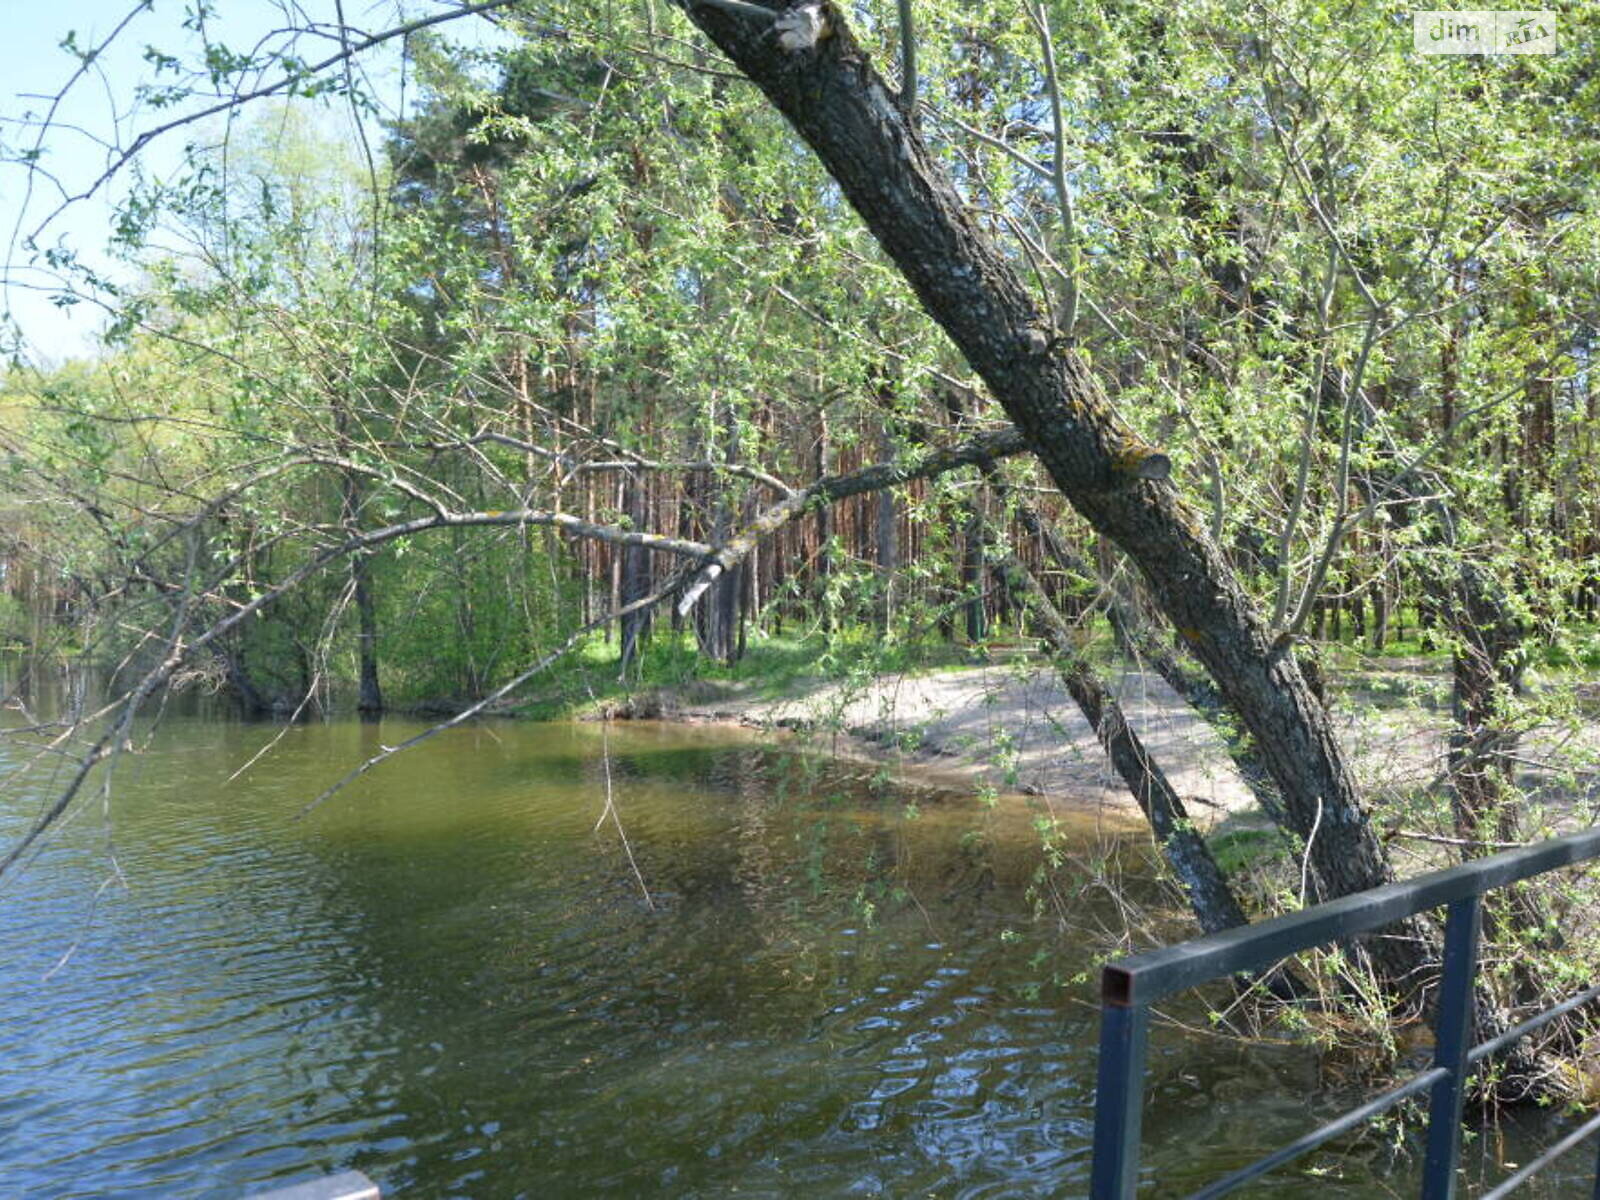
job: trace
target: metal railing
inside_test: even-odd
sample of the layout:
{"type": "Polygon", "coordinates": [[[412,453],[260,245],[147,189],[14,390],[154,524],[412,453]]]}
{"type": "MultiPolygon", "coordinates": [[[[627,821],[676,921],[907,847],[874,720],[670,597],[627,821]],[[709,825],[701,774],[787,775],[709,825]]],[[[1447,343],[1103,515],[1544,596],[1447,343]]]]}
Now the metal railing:
{"type": "MultiPolygon", "coordinates": [[[[1147,1034],[1152,1005],[1176,993],[1219,978],[1259,971],[1293,954],[1376,929],[1431,909],[1447,905],[1443,968],[1434,1026],[1435,1048],[1433,1066],[1301,1138],[1191,1194],[1189,1200],[1222,1196],[1376,1117],[1409,1096],[1430,1093],[1421,1193],[1423,1200],[1447,1200],[1456,1196],[1465,1084],[1478,1063],[1558,1017],[1600,997],[1600,986],[1592,987],[1482,1044],[1471,1045],[1472,1010],[1483,895],[1492,890],[1600,855],[1600,829],[1535,844],[1326,903],[1255,925],[1237,928],[1109,963],[1102,973],[1102,1013],[1091,1186],[1093,1200],[1131,1200],[1138,1182],[1147,1034]]],[[[1597,1115],[1485,1194],[1482,1200],[1502,1197],[1600,1129],[1597,1115]]],[[[1600,1200],[1599,1163],[1594,1198],[1600,1200]]]]}

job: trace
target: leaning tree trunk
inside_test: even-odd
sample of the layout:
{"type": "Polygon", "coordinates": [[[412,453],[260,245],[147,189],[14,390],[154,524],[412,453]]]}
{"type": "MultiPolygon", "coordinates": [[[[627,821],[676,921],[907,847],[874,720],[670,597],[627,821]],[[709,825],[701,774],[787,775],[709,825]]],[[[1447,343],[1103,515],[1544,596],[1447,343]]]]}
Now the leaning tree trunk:
{"type": "MultiPolygon", "coordinates": [[[[1382,884],[1392,877],[1385,853],[1364,811],[1326,710],[1314,695],[1287,645],[1274,640],[1196,516],[1155,468],[1165,461],[1120,419],[1081,357],[1065,347],[1011,264],[979,227],[835,8],[810,3],[787,11],[777,37],[771,21],[691,3],[688,14],[787,117],[813,149],[922,301],[1002,404],[1057,486],[1098,531],[1114,540],[1142,570],[1154,597],[1254,736],[1281,795],[1290,825],[1304,840],[1323,896],[1343,895],[1382,884]]],[[[1381,968],[1391,980],[1405,977],[1431,957],[1427,946],[1411,938],[1387,938],[1375,944],[1381,968]]]]}
{"type": "Polygon", "coordinates": [[[1453,726],[1450,738],[1449,761],[1456,833],[1467,844],[1515,840],[1518,814],[1513,794],[1512,761],[1519,735],[1507,717],[1507,702],[1521,691],[1523,631],[1499,589],[1477,564],[1463,560],[1446,595],[1446,613],[1454,639],[1452,704],[1453,726]]]}
{"type": "MultiPolygon", "coordinates": [[[[1012,554],[997,557],[992,567],[1004,590],[1016,601],[1030,627],[1044,640],[1061,681],[1094,732],[1112,765],[1144,814],[1161,854],[1179,882],[1202,930],[1209,934],[1249,924],[1242,906],[1175,788],[1127,720],[1119,701],[1080,653],[1071,630],[1037,578],[1012,554]]],[[[1262,973],[1249,972],[1236,978],[1242,987],[1260,984],[1281,1000],[1301,1000],[1311,995],[1310,989],[1292,967],[1283,963],[1262,973]]]]}
{"type": "Polygon", "coordinates": [[[1030,505],[1017,498],[991,459],[980,464],[989,486],[1011,510],[1024,529],[1037,540],[1047,561],[1083,584],[1104,589],[1106,613],[1117,648],[1137,665],[1151,667],[1218,735],[1243,780],[1264,812],[1282,827],[1286,822],[1272,779],[1255,744],[1237,733],[1235,716],[1211,680],[1182,663],[1137,611],[1137,605],[1121,596],[1105,582],[1105,576],[1067,547],[1055,529],[1030,505]]]}
{"type": "Polygon", "coordinates": [[[1112,765],[1140,807],[1164,857],[1178,879],[1203,930],[1210,933],[1247,924],[1244,912],[1204,839],[1187,812],[1180,796],[1126,719],[1119,702],[1077,650],[1071,630],[1036,579],[1013,555],[999,557],[992,566],[999,581],[1026,612],[1026,620],[1050,647],[1051,658],[1066,689],[1094,731],[1112,765]]]}

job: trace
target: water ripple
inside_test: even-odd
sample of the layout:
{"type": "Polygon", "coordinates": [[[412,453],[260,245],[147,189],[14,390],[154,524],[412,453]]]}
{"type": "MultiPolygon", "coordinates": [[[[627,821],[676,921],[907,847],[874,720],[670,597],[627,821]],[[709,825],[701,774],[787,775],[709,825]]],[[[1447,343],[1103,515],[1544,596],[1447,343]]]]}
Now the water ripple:
{"type": "MultiPolygon", "coordinates": [[[[900,820],[904,800],[824,771],[777,778],[783,759],[713,731],[641,727],[610,730],[619,810],[655,908],[647,907],[613,829],[593,829],[600,810],[599,729],[582,725],[453,729],[302,821],[297,809],[346,764],[415,730],[404,723],[301,726],[239,783],[225,779],[277,730],[170,718],[156,749],[119,783],[108,827],[85,815],[0,895],[0,1197],[234,1198],[267,1184],[357,1165],[393,1194],[426,1197],[945,1195],[978,1198],[1082,1194],[1087,1161],[1095,1025],[1032,962],[1089,955],[1030,917],[1026,889],[1039,859],[1024,813],[991,812],[967,797],[923,796],[917,822],[900,820]],[[108,833],[129,886],[91,899],[108,872],[108,833]],[[982,828],[983,849],[963,848],[963,834],[982,828]]],[[[1155,1102],[1151,1125],[1192,1150],[1204,1129],[1248,1146],[1262,1134],[1259,1073],[1248,1077],[1237,1112],[1155,1102]]],[[[1269,1083],[1303,1098],[1316,1084],[1286,1057],[1269,1083]]],[[[39,795],[0,803],[0,836],[27,819],[39,795]]],[[[1160,1064],[1170,1080],[1206,1061],[1188,1050],[1160,1064]]]]}

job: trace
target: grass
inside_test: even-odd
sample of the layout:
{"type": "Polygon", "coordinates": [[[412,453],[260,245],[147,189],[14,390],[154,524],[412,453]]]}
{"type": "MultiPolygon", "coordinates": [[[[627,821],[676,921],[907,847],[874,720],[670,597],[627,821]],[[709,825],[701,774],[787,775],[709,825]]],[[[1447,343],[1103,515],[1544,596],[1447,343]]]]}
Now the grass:
{"type": "MultiPolygon", "coordinates": [[[[996,628],[986,654],[965,643],[945,641],[930,627],[925,635],[883,637],[875,624],[861,621],[830,634],[770,635],[751,629],[743,658],[729,665],[701,656],[692,633],[659,627],[647,645],[642,662],[627,681],[619,680],[618,643],[598,634],[533,683],[512,712],[537,719],[560,719],[650,693],[672,693],[689,702],[707,702],[734,690],[758,700],[782,699],[815,683],[1010,662],[1013,650],[1034,644],[1005,625],[996,628]]],[[[1381,652],[1347,629],[1339,640],[1321,643],[1330,682],[1357,691],[1380,706],[1414,702],[1437,703],[1438,676],[1449,674],[1451,653],[1422,630],[1412,609],[1397,615],[1393,628],[1406,630],[1403,638],[1390,637],[1381,652]]],[[[1569,625],[1552,641],[1531,642],[1534,666],[1564,676],[1600,672],[1600,625],[1569,625]]],[[[1094,665],[1110,671],[1122,664],[1104,616],[1092,613],[1081,622],[1081,651],[1094,665]]]]}
{"type": "Polygon", "coordinates": [[[1545,665],[1554,668],[1593,671],[1600,671],[1600,626],[1588,624],[1569,626],[1563,629],[1558,637],[1543,648],[1545,665]]]}
{"type": "Polygon", "coordinates": [[[970,665],[975,661],[968,646],[929,639],[921,641],[884,640],[873,627],[857,627],[830,635],[791,636],[750,633],[743,657],[730,665],[701,655],[692,633],[656,632],[646,648],[638,670],[626,681],[620,680],[618,643],[597,635],[553,667],[535,694],[515,709],[518,714],[539,719],[557,719],[653,690],[708,696],[723,690],[745,690],[762,699],[778,699],[814,682],[970,665]]]}
{"type": "MultiPolygon", "coordinates": [[[[1443,671],[1449,669],[1451,653],[1440,637],[1432,636],[1420,627],[1414,611],[1407,609],[1403,624],[1397,620],[1394,627],[1405,628],[1406,636],[1398,638],[1391,633],[1382,649],[1373,649],[1367,637],[1345,632],[1337,641],[1329,640],[1322,644],[1333,652],[1333,661],[1341,668],[1379,664],[1386,660],[1419,660],[1426,666],[1443,671]]],[[[1600,624],[1572,622],[1563,626],[1552,636],[1529,639],[1532,666],[1584,672],[1600,671],[1600,624]]]]}
{"type": "MultiPolygon", "coordinates": [[[[829,634],[769,635],[751,631],[743,658],[729,665],[701,656],[691,632],[657,631],[647,646],[640,667],[627,682],[619,680],[617,642],[597,635],[552,669],[532,696],[515,710],[521,715],[554,720],[651,691],[674,692],[690,698],[710,699],[723,692],[737,690],[765,700],[783,698],[814,682],[974,666],[982,659],[971,646],[934,637],[884,639],[874,625],[861,624],[829,634]]],[[[1365,638],[1348,633],[1337,642],[1324,643],[1333,672],[1350,677],[1385,668],[1385,663],[1421,664],[1424,672],[1448,672],[1451,654],[1423,631],[1409,609],[1402,624],[1406,637],[1390,637],[1381,651],[1373,651],[1365,638]]],[[[1600,626],[1577,626],[1564,630],[1558,641],[1538,644],[1535,663],[1556,670],[1589,671],[1600,669],[1600,626]]],[[[1092,616],[1083,631],[1090,660],[1108,668],[1118,660],[1105,619],[1092,616]]],[[[1431,697],[1432,691],[1397,679],[1380,683],[1389,700],[1400,702],[1431,697]]],[[[991,648],[999,654],[1021,640],[1007,630],[997,630],[991,648]]]]}
{"type": "Polygon", "coordinates": [[[1266,867],[1289,858],[1289,845],[1283,833],[1276,829],[1245,827],[1224,831],[1207,840],[1217,862],[1226,875],[1234,875],[1248,868],[1266,867]]]}

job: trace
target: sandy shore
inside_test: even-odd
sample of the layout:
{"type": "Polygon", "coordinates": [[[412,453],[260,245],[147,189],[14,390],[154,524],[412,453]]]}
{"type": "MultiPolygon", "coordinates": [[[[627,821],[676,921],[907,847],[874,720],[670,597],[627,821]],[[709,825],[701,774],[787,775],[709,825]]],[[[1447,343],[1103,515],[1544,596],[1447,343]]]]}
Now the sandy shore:
{"type": "MultiPolygon", "coordinates": [[[[826,749],[883,760],[909,776],[944,786],[1048,797],[1055,802],[1139,818],[1131,797],[1108,763],[1085,719],[1050,670],[1021,662],[884,677],[858,683],[815,682],[780,700],[763,699],[756,688],[730,691],[716,699],[666,703],[658,714],[672,719],[727,722],[791,730],[826,749]]],[[[1205,826],[1261,819],[1255,800],[1228,757],[1220,737],[1157,676],[1128,669],[1108,679],[1133,727],[1186,801],[1192,817],[1205,826]]],[[[1439,706],[1443,680],[1422,681],[1436,693],[1432,702],[1374,703],[1368,689],[1335,705],[1341,736],[1365,792],[1370,796],[1403,794],[1434,781],[1444,766],[1448,720],[1439,706]]],[[[1535,771],[1523,782],[1538,787],[1543,773],[1535,771]]],[[[1405,681],[1391,675],[1383,687],[1405,681]]],[[[1530,738],[1530,751],[1546,739],[1530,738]]]]}
{"type": "MultiPolygon", "coordinates": [[[[679,718],[792,729],[813,740],[841,737],[841,750],[858,754],[864,742],[872,754],[915,776],[943,785],[1042,796],[1079,806],[1138,814],[1129,795],[1107,761],[1088,724],[1053,673],[1002,665],[879,678],[859,684],[817,683],[781,700],[761,699],[752,692],[734,692],[713,701],[678,705],[665,714],[679,718]]],[[[1222,817],[1255,811],[1254,799],[1234,769],[1217,734],[1201,720],[1157,677],[1128,671],[1112,681],[1129,720],[1189,804],[1196,819],[1210,823],[1222,817]]]]}

